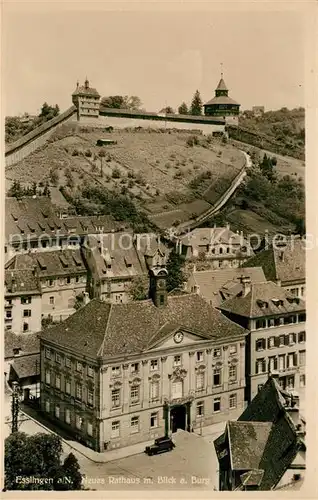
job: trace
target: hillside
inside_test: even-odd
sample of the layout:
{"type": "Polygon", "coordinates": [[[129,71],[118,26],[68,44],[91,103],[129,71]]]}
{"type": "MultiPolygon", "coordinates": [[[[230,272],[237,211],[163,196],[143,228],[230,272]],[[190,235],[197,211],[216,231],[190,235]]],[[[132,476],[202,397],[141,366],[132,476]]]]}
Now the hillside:
{"type": "MultiPolygon", "coordinates": [[[[298,108],[291,110],[283,108],[275,111],[269,111],[258,117],[254,117],[251,111],[246,111],[239,117],[239,126],[243,129],[249,130],[254,133],[263,135],[265,141],[267,137],[269,143],[276,144],[276,148],[270,149],[276,153],[280,153],[302,159],[304,158],[305,144],[305,112],[304,108],[298,108]]],[[[259,146],[255,142],[254,146],[259,146]]]]}
{"type": "Polygon", "coordinates": [[[29,185],[34,182],[42,186],[48,181],[50,185],[59,188],[63,187],[70,199],[85,198],[89,210],[100,210],[94,193],[94,204],[90,199],[89,189],[102,188],[116,195],[120,194],[129,198],[150,218],[163,217],[165,223],[159,222],[160,226],[170,226],[177,221],[187,220],[209,208],[227,188],[243,166],[245,161],[243,153],[233,146],[221,143],[220,139],[206,138],[200,134],[180,131],[136,129],[108,132],[65,125],[52,137],[46,145],[15,165],[6,168],[7,190],[13,182],[18,180],[22,185],[29,185]],[[109,139],[118,143],[101,147],[96,145],[97,140],[102,138],[109,139]]]}

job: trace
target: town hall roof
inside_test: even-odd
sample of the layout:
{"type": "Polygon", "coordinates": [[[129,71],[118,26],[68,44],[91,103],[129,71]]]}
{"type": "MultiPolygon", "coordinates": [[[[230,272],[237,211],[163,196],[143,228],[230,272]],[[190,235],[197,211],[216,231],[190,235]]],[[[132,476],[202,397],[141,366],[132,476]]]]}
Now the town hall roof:
{"type": "Polygon", "coordinates": [[[100,356],[104,358],[116,357],[126,354],[137,354],[147,351],[152,343],[165,339],[170,328],[182,328],[205,339],[226,341],[234,337],[244,337],[246,332],[243,328],[229,320],[218,311],[206,303],[204,299],[195,294],[184,294],[180,295],[168,295],[166,307],[156,307],[152,300],[137,301],[124,304],[111,304],[95,299],[61,323],[41,332],[41,339],[57,344],[62,347],[69,348],[92,357],[100,356]]]}

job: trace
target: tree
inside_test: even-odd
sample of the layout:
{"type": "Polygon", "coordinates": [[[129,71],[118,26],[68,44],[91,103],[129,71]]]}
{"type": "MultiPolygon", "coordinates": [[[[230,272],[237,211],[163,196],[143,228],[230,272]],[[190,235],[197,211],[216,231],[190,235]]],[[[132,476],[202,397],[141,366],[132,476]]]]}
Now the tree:
{"type": "Polygon", "coordinates": [[[70,454],[61,465],[62,446],[62,442],[60,437],[54,434],[37,433],[28,437],[25,433],[15,432],[5,439],[5,490],[44,490],[67,489],[81,489],[81,476],[79,466],[77,460],[74,455],[70,454]],[[31,477],[38,478],[30,484],[16,478],[31,477]],[[52,481],[44,482],[43,478],[52,478],[52,481]],[[66,476],[70,481],[65,481],[66,476]]]}
{"type": "Polygon", "coordinates": [[[183,272],[184,261],[181,255],[173,249],[170,254],[167,263],[167,267],[168,274],[167,279],[167,283],[166,287],[168,292],[172,291],[173,289],[181,287],[185,279],[183,272]]]}
{"type": "Polygon", "coordinates": [[[147,290],[144,282],[141,277],[136,277],[138,278],[133,279],[131,283],[131,285],[129,291],[130,298],[134,301],[144,300],[148,298],[147,290]]]}
{"type": "Polygon", "coordinates": [[[136,110],[140,110],[142,103],[138,96],[124,96],[117,95],[113,96],[109,96],[101,98],[101,105],[105,107],[111,108],[122,109],[136,110]]]}
{"type": "Polygon", "coordinates": [[[21,186],[20,182],[16,180],[15,179],[12,185],[8,191],[7,194],[8,197],[13,197],[20,198],[22,197],[24,193],[24,189],[21,186]]]}
{"type": "Polygon", "coordinates": [[[171,106],[167,106],[161,110],[160,109],[160,113],[170,114],[174,114],[175,112],[171,106]]]}
{"type": "Polygon", "coordinates": [[[50,106],[46,101],[42,106],[39,116],[42,120],[43,121],[47,121],[58,115],[59,115],[59,107],[57,104],[54,106],[50,106]]]}
{"type": "Polygon", "coordinates": [[[295,225],[295,233],[300,235],[301,236],[307,235],[306,234],[306,223],[304,218],[298,218],[295,225]]]}
{"type": "Polygon", "coordinates": [[[189,111],[188,108],[187,104],[185,102],[181,102],[183,103],[179,106],[178,111],[178,113],[184,115],[188,114],[189,111]]]}
{"type": "Polygon", "coordinates": [[[193,115],[201,115],[202,113],[202,101],[199,90],[196,90],[191,103],[190,114],[193,115]]]}

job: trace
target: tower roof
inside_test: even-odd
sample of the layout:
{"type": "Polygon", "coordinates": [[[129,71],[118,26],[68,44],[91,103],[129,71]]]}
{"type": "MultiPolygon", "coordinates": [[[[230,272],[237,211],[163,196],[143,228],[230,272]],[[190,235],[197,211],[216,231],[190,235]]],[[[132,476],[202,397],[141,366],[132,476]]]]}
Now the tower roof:
{"type": "Polygon", "coordinates": [[[228,90],[228,89],[224,81],[223,77],[222,76],[216,89],[217,90],[228,90]]]}

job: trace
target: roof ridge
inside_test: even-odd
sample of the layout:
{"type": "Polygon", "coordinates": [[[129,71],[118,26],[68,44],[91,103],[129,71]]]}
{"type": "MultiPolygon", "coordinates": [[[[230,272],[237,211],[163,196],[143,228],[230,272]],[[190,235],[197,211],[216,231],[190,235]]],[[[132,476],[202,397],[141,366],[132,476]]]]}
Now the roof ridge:
{"type": "Polygon", "coordinates": [[[113,304],[111,303],[110,305],[109,312],[106,324],[105,329],[103,340],[101,345],[97,353],[97,356],[102,356],[103,354],[104,346],[106,339],[107,332],[110,321],[111,314],[113,309],[113,304]]]}

